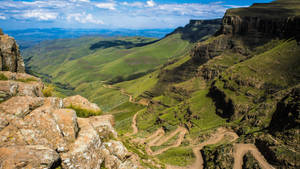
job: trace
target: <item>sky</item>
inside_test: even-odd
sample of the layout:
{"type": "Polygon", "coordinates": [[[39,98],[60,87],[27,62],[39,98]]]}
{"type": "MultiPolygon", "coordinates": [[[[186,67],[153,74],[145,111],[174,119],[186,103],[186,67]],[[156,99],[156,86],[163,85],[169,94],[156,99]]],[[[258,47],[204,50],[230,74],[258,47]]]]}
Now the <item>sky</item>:
{"type": "Polygon", "coordinates": [[[75,29],[79,28],[108,29],[156,29],[175,28],[179,26],[183,26],[188,23],[190,19],[205,19],[222,18],[227,8],[245,7],[255,3],[271,2],[273,0],[0,0],[0,28],[7,30],[25,29],[32,28],[71,28],[75,29]]]}

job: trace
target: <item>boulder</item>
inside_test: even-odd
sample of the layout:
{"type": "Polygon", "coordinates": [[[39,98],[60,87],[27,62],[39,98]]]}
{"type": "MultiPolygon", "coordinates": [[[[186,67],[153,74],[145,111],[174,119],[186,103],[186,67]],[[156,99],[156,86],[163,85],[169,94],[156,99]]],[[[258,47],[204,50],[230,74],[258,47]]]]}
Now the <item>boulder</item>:
{"type": "Polygon", "coordinates": [[[79,129],[77,122],[77,118],[76,113],[74,110],[70,109],[58,109],[53,112],[53,114],[54,118],[58,124],[59,127],[66,141],[70,142],[74,142],[77,136],[79,129]]]}
{"type": "Polygon", "coordinates": [[[100,168],[101,165],[103,161],[103,157],[101,153],[99,153],[100,151],[101,145],[102,143],[100,138],[98,134],[94,129],[89,122],[89,119],[79,118],[78,119],[78,123],[80,130],[78,134],[78,136],[74,143],[69,146],[70,151],[61,155],[63,168],[69,169],[74,168],[100,168]]]}
{"type": "Polygon", "coordinates": [[[55,166],[59,161],[59,154],[53,150],[43,146],[39,145],[32,145],[30,146],[14,146],[4,147],[0,148],[0,163],[1,169],[6,169],[31,168],[40,169],[51,168],[55,167],[55,166]]]}
{"type": "Polygon", "coordinates": [[[0,81],[0,97],[2,100],[3,101],[13,96],[17,96],[15,95],[22,96],[31,96],[42,97],[43,95],[42,90],[43,88],[43,84],[38,82],[28,83],[19,82],[15,81],[0,81]]]}
{"type": "Polygon", "coordinates": [[[39,97],[21,96],[16,96],[4,102],[0,105],[0,112],[2,113],[6,113],[14,115],[20,117],[24,117],[31,112],[31,111],[40,106],[44,104],[43,103],[44,99],[39,97]]]}
{"type": "Polygon", "coordinates": [[[91,124],[94,128],[99,134],[101,138],[111,139],[113,138],[117,138],[117,133],[114,129],[112,125],[114,123],[113,120],[113,116],[111,115],[106,115],[102,116],[98,116],[90,117],[90,122],[91,124]]]}

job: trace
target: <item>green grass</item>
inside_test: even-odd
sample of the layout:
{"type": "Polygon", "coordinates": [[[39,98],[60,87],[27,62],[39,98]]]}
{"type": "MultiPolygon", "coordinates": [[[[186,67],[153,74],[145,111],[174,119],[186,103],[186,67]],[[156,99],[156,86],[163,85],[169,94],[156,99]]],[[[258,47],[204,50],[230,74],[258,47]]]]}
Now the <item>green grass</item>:
{"type": "Polygon", "coordinates": [[[8,80],[8,79],[4,74],[0,73],[0,80],[8,80]]]}
{"type": "Polygon", "coordinates": [[[69,105],[71,106],[65,107],[67,108],[75,110],[78,117],[87,118],[91,116],[98,116],[102,114],[102,111],[93,111],[82,108],[79,106],[69,105]]]}
{"type": "Polygon", "coordinates": [[[202,90],[198,91],[193,94],[189,104],[190,106],[190,110],[195,118],[194,118],[190,121],[197,127],[195,127],[191,130],[191,134],[197,133],[200,130],[205,130],[212,129],[225,124],[225,120],[220,117],[221,116],[216,115],[216,109],[214,103],[211,98],[207,96],[208,92],[210,92],[206,89],[207,90],[202,90]]]}
{"type": "Polygon", "coordinates": [[[34,78],[29,78],[25,79],[18,79],[15,81],[19,81],[25,83],[33,82],[38,81],[34,78]]]}
{"type": "Polygon", "coordinates": [[[54,86],[50,84],[51,85],[46,84],[44,87],[44,89],[42,91],[44,97],[52,97],[54,93],[54,86]]]}
{"type": "Polygon", "coordinates": [[[126,102],[121,105],[111,110],[111,112],[114,116],[115,120],[115,129],[117,130],[118,134],[122,135],[126,133],[132,132],[131,123],[132,125],[132,119],[135,113],[144,108],[144,106],[128,102],[126,102]]]}
{"type": "Polygon", "coordinates": [[[178,166],[186,166],[192,164],[195,159],[193,152],[191,148],[183,147],[175,147],[177,148],[172,148],[161,154],[157,156],[160,161],[167,164],[178,166]]]}

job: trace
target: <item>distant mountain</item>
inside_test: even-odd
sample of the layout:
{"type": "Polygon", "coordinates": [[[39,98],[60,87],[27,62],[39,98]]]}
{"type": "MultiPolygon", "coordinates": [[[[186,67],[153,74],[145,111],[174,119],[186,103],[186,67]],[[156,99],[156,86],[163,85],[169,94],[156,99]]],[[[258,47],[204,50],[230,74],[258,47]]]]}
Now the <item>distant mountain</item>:
{"type": "Polygon", "coordinates": [[[141,30],[119,29],[115,29],[111,30],[105,29],[66,29],[56,28],[52,28],[50,29],[36,29],[14,30],[9,30],[4,32],[8,34],[9,35],[15,37],[15,38],[19,44],[21,49],[24,49],[36,44],[42,41],[49,40],[59,39],[74,38],[78,38],[84,36],[100,36],[104,37],[121,36],[141,36],[146,37],[161,38],[172,31],[174,30],[172,29],[147,29],[141,30]]]}

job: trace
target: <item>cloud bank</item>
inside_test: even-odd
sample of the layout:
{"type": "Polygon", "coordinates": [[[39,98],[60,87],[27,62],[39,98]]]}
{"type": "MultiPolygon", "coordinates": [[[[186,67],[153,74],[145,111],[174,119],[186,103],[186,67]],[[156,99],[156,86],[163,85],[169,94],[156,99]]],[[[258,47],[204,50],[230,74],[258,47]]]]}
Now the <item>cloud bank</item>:
{"type": "Polygon", "coordinates": [[[163,1],[155,0],[124,0],[120,1],[114,0],[0,0],[0,27],[6,27],[6,29],[17,29],[16,25],[21,22],[26,27],[55,27],[90,28],[126,28],[133,29],[166,28],[174,28],[186,24],[189,19],[205,19],[218,18],[222,17],[227,8],[235,4],[227,4],[220,2],[212,2],[204,4],[200,3],[180,3],[180,1],[175,1],[171,3],[163,3],[163,1]]]}

